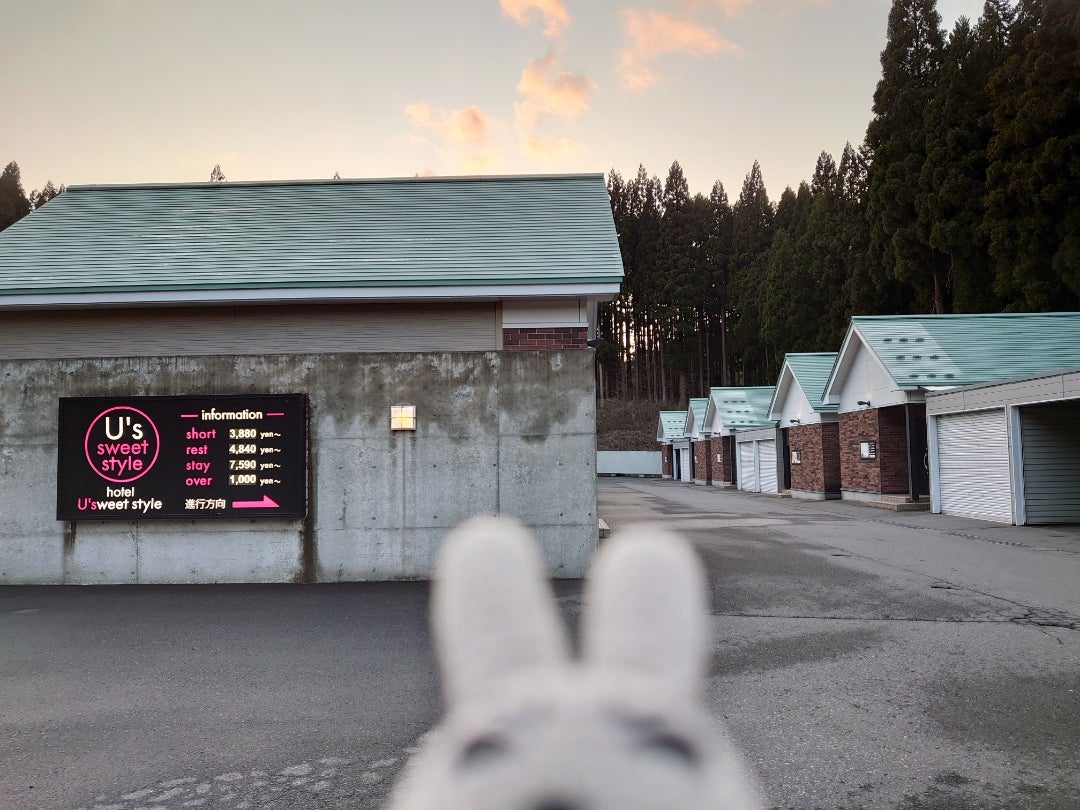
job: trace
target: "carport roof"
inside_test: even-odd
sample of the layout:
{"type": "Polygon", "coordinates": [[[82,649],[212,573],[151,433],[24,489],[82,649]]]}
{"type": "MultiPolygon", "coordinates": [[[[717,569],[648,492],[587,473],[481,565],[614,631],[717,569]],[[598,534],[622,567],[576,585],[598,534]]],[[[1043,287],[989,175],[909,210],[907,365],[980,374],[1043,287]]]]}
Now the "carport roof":
{"type": "Polygon", "coordinates": [[[853,317],[841,351],[825,387],[823,399],[835,402],[859,341],[871,351],[902,391],[975,384],[1080,365],[1080,312],[939,315],[865,316],[853,317]]]}
{"type": "Polygon", "coordinates": [[[659,423],[657,437],[657,441],[664,442],[684,438],[688,411],[661,411],[659,414],[659,423]]]}
{"type": "Polygon", "coordinates": [[[571,296],[607,300],[617,295],[624,271],[603,174],[98,186],[74,186],[0,234],[0,307],[215,301],[405,299],[485,298],[571,296]]]}

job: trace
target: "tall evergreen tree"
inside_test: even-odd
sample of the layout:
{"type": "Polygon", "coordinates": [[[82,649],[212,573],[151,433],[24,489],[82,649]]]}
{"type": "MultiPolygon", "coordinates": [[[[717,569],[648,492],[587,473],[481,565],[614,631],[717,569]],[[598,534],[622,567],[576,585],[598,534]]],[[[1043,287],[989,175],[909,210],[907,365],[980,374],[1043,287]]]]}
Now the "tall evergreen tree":
{"type": "Polygon", "coordinates": [[[664,342],[666,369],[672,375],[674,395],[679,401],[689,396],[689,381],[699,354],[697,342],[698,315],[702,295],[697,236],[688,184],[679,161],[673,161],[663,187],[662,206],[663,210],[658,235],[656,270],[658,299],[656,311],[664,342]]]}
{"type": "Polygon", "coordinates": [[[58,189],[49,179],[40,191],[35,190],[30,193],[28,197],[28,201],[34,210],[36,210],[65,191],[67,187],[62,184],[58,189]]]}
{"type": "Polygon", "coordinates": [[[721,182],[717,180],[713,183],[708,202],[708,219],[703,254],[716,328],[714,332],[712,347],[718,360],[712,365],[710,378],[723,386],[729,385],[728,325],[732,308],[731,281],[732,225],[733,215],[727,194],[721,182]]]}
{"type": "Polygon", "coordinates": [[[1008,54],[992,78],[994,134],[989,143],[987,225],[998,291],[1006,300],[1008,310],[1075,309],[1080,303],[1080,61],[1080,6],[1073,0],[1023,0],[1010,30],[1008,54]]]}
{"type": "Polygon", "coordinates": [[[31,207],[22,186],[19,166],[15,161],[11,161],[0,174],[0,232],[30,213],[31,207]]]}
{"type": "Polygon", "coordinates": [[[762,289],[767,250],[771,243],[774,213],[765,188],[759,163],[755,161],[751,170],[745,177],[739,197],[733,206],[732,225],[732,249],[730,266],[734,321],[731,333],[733,339],[732,356],[741,367],[740,384],[760,383],[766,380],[769,361],[768,353],[761,340],[762,289]]]}
{"type": "Polygon", "coordinates": [[[874,94],[873,117],[867,128],[867,141],[873,152],[869,181],[869,213],[874,250],[881,256],[882,272],[906,286],[912,308],[942,313],[948,310],[946,294],[947,257],[929,246],[919,230],[917,215],[921,194],[920,175],[927,155],[923,114],[933,99],[941,61],[944,42],[935,0],[894,0],[889,14],[886,46],[881,55],[882,75],[874,94]]]}
{"type": "Polygon", "coordinates": [[[982,19],[973,31],[966,18],[960,17],[949,38],[934,98],[926,113],[927,158],[921,173],[922,190],[918,208],[920,234],[928,244],[948,257],[948,272],[954,311],[969,312],[995,311],[1000,304],[994,293],[984,215],[986,200],[987,147],[993,131],[989,85],[990,75],[1003,58],[1008,10],[1000,1],[987,3],[982,19]]]}
{"type": "Polygon", "coordinates": [[[805,253],[806,235],[813,199],[810,186],[802,181],[797,192],[787,187],[777,204],[771,244],[765,257],[765,271],[761,295],[761,337],[768,349],[764,371],[766,381],[774,380],[785,352],[807,350],[816,330],[816,324],[821,315],[818,300],[810,278],[808,257],[805,253]]]}

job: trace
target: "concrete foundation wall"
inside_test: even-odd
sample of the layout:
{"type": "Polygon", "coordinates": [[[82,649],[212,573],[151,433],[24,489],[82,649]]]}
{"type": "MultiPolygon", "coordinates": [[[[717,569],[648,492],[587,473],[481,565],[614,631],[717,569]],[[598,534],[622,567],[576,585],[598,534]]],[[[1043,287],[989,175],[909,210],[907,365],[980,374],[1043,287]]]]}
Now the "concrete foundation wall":
{"type": "Polygon", "coordinates": [[[595,417],[592,351],[555,351],[175,357],[0,361],[0,584],[302,582],[420,578],[428,576],[436,549],[447,530],[471,514],[500,512],[520,518],[541,541],[553,576],[580,577],[597,542],[595,417]],[[56,521],[57,410],[59,397],[306,392],[310,401],[308,518],[257,520],[56,521]],[[398,402],[417,405],[418,427],[415,433],[390,433],[389,408],[398,402]]]}

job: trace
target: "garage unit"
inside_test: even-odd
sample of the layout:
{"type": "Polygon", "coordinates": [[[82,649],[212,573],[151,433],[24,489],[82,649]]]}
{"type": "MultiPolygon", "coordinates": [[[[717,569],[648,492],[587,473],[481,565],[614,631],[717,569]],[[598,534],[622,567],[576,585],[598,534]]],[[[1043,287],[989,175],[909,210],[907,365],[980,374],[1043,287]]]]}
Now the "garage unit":
{"type": "Polygon", "coordinates": [[[712,462],[712,485],[724,488],[738,486],[740,481],[738,453],[735,440],[736,431],[743,429],[754,429],[774,426],[767,416],[774,390],[771,386],[753,387],[715,387],[710,389],[704,416],[704,430],[711,438],[711,452],[716,454],[712,462]]]}
{"type": "Polygon", "coordinates": [[[734,434],[737,451],[739,488],[744,491],[776,494],[780,492],[779,484],[783,476],[782,460],[778,453],[778,447],[780,443],[780,433],[775,427],[762,429],[738,431],[734,434]]]}
{"type": "Polygon", "coordinates": [[[685,438],[685,431],[688,411],[660,411],[657,432],[657,440],[661,447],[662,459],[662,479],[684,480],[683,475],[689,453],[689,440],[685,438]]]}
{"type": "Polygon", "coordinates": [[[996,383],[930,393],[927,397],[929,460],[931,479],[931,503],[933,512],[1022,525],[1080,523],[1080,368],[1060,372],[1016,378],[996,383]]]}

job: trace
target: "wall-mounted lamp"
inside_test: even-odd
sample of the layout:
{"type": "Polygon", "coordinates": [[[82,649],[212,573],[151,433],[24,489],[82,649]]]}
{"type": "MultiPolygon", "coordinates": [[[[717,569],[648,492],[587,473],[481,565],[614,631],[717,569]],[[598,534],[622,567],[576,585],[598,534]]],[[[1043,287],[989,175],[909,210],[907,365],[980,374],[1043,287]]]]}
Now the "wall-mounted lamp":
{"type": "Polygon", "coordinates": [[[391,405],[390,424],[391,431],[416,431],[416,405],[391,405]]]}
{"type": "Polygon", "coordinates": [[[870,407],[872,403],[868,400],[860,400],[856,402],[858,405],[863,406],[870,407]]]}
{"type": "Polygon", "coordinates": [[[799,419],[789,419],[790,424],[801,424],[801,420],[799,419]]]}

